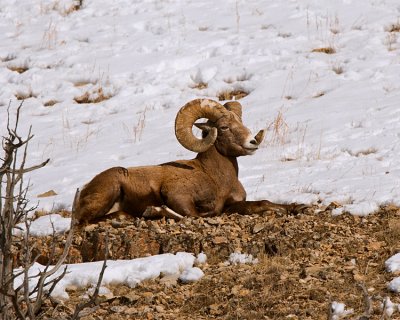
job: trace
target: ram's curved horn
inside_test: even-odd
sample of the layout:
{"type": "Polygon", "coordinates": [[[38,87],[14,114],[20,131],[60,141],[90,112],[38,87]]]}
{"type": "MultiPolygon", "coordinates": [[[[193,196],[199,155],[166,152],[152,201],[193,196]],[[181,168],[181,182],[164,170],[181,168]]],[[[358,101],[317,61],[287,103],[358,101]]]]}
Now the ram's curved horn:
{"type": "Polygon", "coordinates": [[[240,103],[236,101],[231,101],[226,103],[225,102],[224,106],[226,109],[232,112],[238,116],[241,121],[242,119],[242,107],[240,103]]]}
{"type": "Polygon", "coordinates": [[[192,132],[192,127],[196,120],[201,118],[205,118],[213,122],[217,121],[220,118],[229,114],[226,108],[219,103],[215,101],[207,99],[196,99],[185,104],[179,111],[176,117],[175,124],[175,133],[178,140],[185,148],[195,152],[204,152],[212,145],[213,145],[217,137],[217,129],[214,127],[204,139],[199,139],[194,136],[192,132]]]}

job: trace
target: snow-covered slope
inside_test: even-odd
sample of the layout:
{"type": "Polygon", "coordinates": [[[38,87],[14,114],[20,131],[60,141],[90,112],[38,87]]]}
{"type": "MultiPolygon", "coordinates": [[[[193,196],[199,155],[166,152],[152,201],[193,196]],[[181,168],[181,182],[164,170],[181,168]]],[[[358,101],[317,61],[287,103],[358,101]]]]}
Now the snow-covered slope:
{"type": "Polygon", "coordinates": [[[25,98],[21,127],[25,132],[31,123],[35,137],[30,146],[29,163],[33,164],[50,158],[50,164],[30,176],[30,198],[44,208],[70,206],[75,190],[103,169],[116,165],[127,166],[154,164],[179,158],[189,158],[195,156],[179,145],[173,134],[174,116],[181,106],[191,99],[199,97],[217,98],[221,93],[236,90],[249,92],[242,100],[245,123],[254,131],[264,127],[268,128],[267,140],[255,156],[240,158],[241,178],[250,199],[311,203],[336,201],[353,214],[367,214],[388,203],[400,204],[400,162],[399,158],[400,116],[400,60],[398,35],[400,4],[396,0],[290,1],[213,1],[167,0],[127,1],[84,0],[81,8],[73,9],[77,2],[70,0],[9,0],[0,7],[0,134],[5,134],[6,109],[11,100],[12,111],[19,103],[17,98],[25,98]],[[43,198],[36,196],[53,189],[57,196],[43,198]],[[97,103],[76,103],[86,98],[104,100],[97,103]],[[332,54],[317,51],[322,48],[334,50],[332,54]]]}

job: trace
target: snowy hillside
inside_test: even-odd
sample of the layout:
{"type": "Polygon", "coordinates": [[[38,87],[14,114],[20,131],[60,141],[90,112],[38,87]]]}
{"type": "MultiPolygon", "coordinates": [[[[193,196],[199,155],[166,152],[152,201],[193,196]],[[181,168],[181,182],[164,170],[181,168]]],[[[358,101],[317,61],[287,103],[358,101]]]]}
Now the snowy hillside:
{"type": "Polygon", "coordinates": [[[254,156],[240,158],[240,177],[251,199],[328,204],[334,200],[343,206],[334,213],[345,210],[357,214],[369,214],[383,204],[400,204],[400,143],[400,39],[400,3],[394,0],[292,1],[212,1],[168,0],[126,1],[84,0],[80,9],[75,1],[34,0],[30,1],[10,0],[0,6],[0,134],[5,132],[7,106],[11,103],[13,111],[19,103],[18,99],[25,99],[21,127],[26,131],[31,123],[35,137],[30,146],[29,161],[32,165],[50,157],[50,164],[31,175],[30,199],[49,211],[53,207],[70,207],[75,190],[105,168],[118,165],[127,166],[154,164],[180,158],[190,158],[195,155],[179,145],[173,134],[174,118],[180,107],[193,98],[204,97],[215,99],[234,91],[248,94],[240,101],[244,108],[244,122],[254,131],[264,127],[268,129],[266,142],[254,156]],[[52,189],[57,196],[42,198],[36,196],[52,189]]]}

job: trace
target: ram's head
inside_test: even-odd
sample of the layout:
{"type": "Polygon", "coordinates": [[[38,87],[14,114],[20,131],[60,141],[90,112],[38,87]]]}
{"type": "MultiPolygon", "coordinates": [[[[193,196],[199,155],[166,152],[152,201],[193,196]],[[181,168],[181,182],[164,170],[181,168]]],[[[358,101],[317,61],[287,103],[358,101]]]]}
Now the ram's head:
{"type": "Polygon", "coordinates": [[[223,105],[215,101],[207,99],[197,99],[188,103],[180,109],[177,115],[175,123],[175,133],[178,140],[185,148],[198,153],[207,151],[213,144],[222,155],[234,157],[253,154],[258,148],[264,137],[264,131],[260,130],[255,137],[251,132],[242,122],[242,106],[236,101],[228,102],[223,105]],[[192,131],[193,124],[202,130],[202,139],[196,138],[192,131]],[[208,120],[204,123],[196,123],[197,120],[203,118],[208,120]]]}

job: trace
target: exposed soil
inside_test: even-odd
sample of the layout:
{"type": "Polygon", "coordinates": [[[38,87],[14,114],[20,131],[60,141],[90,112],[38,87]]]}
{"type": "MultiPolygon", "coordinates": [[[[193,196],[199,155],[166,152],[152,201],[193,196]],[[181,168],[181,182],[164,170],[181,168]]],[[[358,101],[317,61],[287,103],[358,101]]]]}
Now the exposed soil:
{"type": "MultiPolygon", "coordinates": [[[[347,308],[354,308],[354,313],[348,319],[359,319],[363,313],[370,313],[362,319],[383,319],[381,303],[388,295],[393,302],[400,303],[400,297],[388,291],[387,284],[397,275],[385,272],[384,261],[400,250],[400,209],[393,207],[387,207],[369,217],[358,217],[345,214],[337,217],[332,216],[328,207],[326,211],[317,213],[315,209],[296,216],[289,216],[271,212],[260,216],[224,215],[220,217],[204,219],[185,219],[179,222],[171,220],[147,221],[142,219],[128,220],[115,219],[88,226],[75,234],[73,247],[68,258],[69,262],[92,261],[102,259],[104,252],[104,237],[108,232],[111,245],[110,254],[112,259],[130,258],[168,252],[188,251],[197,254],[203,251],[208,257],[208,264],[201,267],[205,275],[199,282],[184,284],[172,278],[163,278],[145,282],[134,288],[123,286],[111,287],[112,295],[99,297],[97,307],[84,309],[83,319],[297,319],[330,319],[328,313],[331,301],[345,302],[347,308]],[[257,264],[228,265],[224,263],[234,251],[251,254],[260,260],[257,264]],[[368,297],[372,302],[370,312],[365,304],[368,297]]],[[[72,313],[74,306],[81,301],[85,290],[70,291],[71,299],[53,309],[54,305],[49,307],[46,316],[59,319],[65,318],[72,313]]],[[[51,237],[36,239],[43,263],[47,261],[51,237]]]]}

